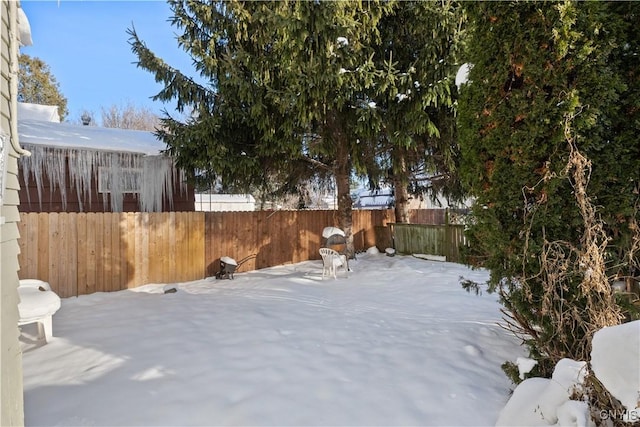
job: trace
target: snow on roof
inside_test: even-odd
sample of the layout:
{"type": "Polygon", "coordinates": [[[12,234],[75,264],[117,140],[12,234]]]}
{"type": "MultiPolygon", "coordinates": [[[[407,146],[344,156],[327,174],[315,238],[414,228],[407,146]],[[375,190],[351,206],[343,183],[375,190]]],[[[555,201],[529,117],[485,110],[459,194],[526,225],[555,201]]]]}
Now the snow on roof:
{"type": "Polygon", "coordinates": [[[153,132],[98,127],[49,122],[37,120],[24,120],[18,119],[18,126],[19,140],[21,144],[29,144],[61,148],[81,148],[100,151],[130,152],[148,155],[158,155],[167,148],[165,143],[157,139],[153,132]]]}
{"type": "Polygon", "coordinates": [[[31,46],[33,43],[32,39],[30,23],[23,9],[20,7],[18,10],[18,27],[20,46],[31,46]]]}
{"type": "Polygon", "coordinates": [[[18,102],[17,105],[17,114],[20,119],[32,120],[36,120],[59,123],[60,121],[58,106],[52,105],[43,105],[30,103],[18,102]]]}

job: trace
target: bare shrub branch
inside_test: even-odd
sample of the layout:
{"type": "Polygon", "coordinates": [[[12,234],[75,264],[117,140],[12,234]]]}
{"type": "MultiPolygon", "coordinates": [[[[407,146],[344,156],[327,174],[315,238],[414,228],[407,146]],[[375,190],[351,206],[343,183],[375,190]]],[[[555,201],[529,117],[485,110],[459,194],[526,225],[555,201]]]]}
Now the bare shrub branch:
{"type": "Polygon", "coordinates": [[[540,336],[537,328],[515,312],[507,320],[509,327],[518,331],[520,336],[529,336],[536,342],[537,350],[554,363],[565,357],[589,361],[593,334],[602,327],[620,324],[623,317],[617,304],[606,273],[605,255],[609,239],[603,227],[603,223],[589,197],[587,191],[591,170],[591,163],[578,149],[571,132],[572,116],[565,120],[564,134],[569,150],[568,162],[559,174],[549,171],[534,188],[524,188],[527,228],[524,233],[523,274],[520,282],[522,293],[532,304],[535,298],[541,298],[539,319],[551,324],[551,335],[540,336]],[[539,206],[547,202],[546,198],[540,198],[533,206],[526,196],[534,191],[536,187],[548,182],[553,179],[567,179],[572,184],[574,197],[582,219],[582,235],[578,243],[548,239],[544,228],[541,253],[531,253],[529,246],[534,217],[539,206]],[[540,271],[534,275],[526,274],[525,264],[533,256],[539,258],[540,271]],[[543,287],[541,295],[533,291],[535,284],[543,287]]]}

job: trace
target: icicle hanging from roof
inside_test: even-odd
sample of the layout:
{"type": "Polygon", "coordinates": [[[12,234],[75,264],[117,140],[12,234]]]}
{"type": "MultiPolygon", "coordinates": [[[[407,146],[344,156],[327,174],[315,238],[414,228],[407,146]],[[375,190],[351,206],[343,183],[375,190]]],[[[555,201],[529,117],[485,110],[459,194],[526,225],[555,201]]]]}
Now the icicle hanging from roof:
{"type": "Polygon", "coordinates": [[[140,197],[140,202],[141,210],[152,212],[162,210],[163,200],[167,197],[170,203],[170,208],[173,208],[173,171],[174,167],[173,162],[168,162],[166,157],[154,156],[150,156],[143,159],[143,175],[145,178],[142,182],[140,197]]]}
{"type": "Polygon", "coordinates": [[[140,210],[144,212],[162,211],[164,198],[168,198],[171,209],[173,205],[173,196],[174,182],[180,178],[181,192],[187,191],[183,171],[177,172],[173,158],[162,155],[151,156],[130,152],[114,152],[85,149],[49,147],[40,145],[22,144],[33,154],[29,157],[20,157],[25,187],[31,177],[35,179],[40,207],[42,209],[43,177],[46,173],[52,193],[55,188],[60,191],[64,211],[67,204],[67,163],[70,187],[76,190],[80,211],[84,211],[84,203],[90,204],[94,185],[102,189],[102,199],[104,210],[108,210],[110,204],[112,212],[123,212],[124,193],[135,193],[138,199],[140,210]]]}
{"type": "MultiPolygon", "coordinates": [[[[26,187],[29,176],[33,176],[36,184],[40,209],[42,206],[42,191],[44,184],[44,179],[45,173],[49,184],[50,193],[52,192],[55,186],[61,188],[61,197],[63,205],[66,209],[66,175],[65,171],[66,163],[66,159],[65,154],[47,147],[34,146],[30,146],[29,149],[32,155],[28,157],[24,156],[19,159],[23,168],[23,177],[26,187]]],[[[30,202],[30,195],[28,201],[30,202]]]]}
{"type": "Polygon", "coordinates": [[[70,151],[68,154],[68,162],[71,187],[74,186],[78,197],[79,207],[80,211],[83,211],[83,201],[86,200],[90,206],[92,199],[91,185],[92,169],[93,165],[97,163],[96,157],[98,152],[92,150],[82,154],[76,151],[70,151]]]}

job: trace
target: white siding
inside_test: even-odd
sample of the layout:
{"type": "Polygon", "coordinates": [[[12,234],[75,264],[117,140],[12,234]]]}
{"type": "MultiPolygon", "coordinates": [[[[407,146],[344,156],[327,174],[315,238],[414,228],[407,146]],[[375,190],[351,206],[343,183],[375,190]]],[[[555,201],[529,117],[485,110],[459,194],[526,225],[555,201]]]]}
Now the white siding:
{"type": "Polygon", "coordinates": [[[0,132],[4,137],[5,148],[8,152],[2,173],[3,198],[0,213],[0,349],[0,426],[20,426],[24,424],[22,369],[22,356],[19,343],[18,316],[18,258],[19,248],[17,240],[19,236],[17,222],[19,220],[18,205],[17,153],[13,150],[10,138],[18,138],[12,134],[17,118],[12,101],[17,94],[11,93],[10,74],[12,62],[17,52],[17,9],[19,3],[8,0],[1,0],[0,5],[0,25],[1,29],[0,52],[0,132]]]}

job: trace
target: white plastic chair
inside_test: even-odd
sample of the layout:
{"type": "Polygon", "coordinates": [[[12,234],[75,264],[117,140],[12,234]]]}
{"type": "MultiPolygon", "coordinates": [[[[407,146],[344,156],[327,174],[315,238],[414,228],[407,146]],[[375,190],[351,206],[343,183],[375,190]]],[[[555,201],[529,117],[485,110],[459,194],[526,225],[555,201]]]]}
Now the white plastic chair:
{"type": "Polygon", "coordinates": [[[337,280],[337,270],[340,266],[344,269],[345,273],[348,273],[348,265],[346,256],[341,254],[334,250],[329,248],[320,248],[319,251],[320,255],[322,256],[323,266],[322,278],[324,279],[325,275],[333,276],[337,280]]]}
{"type": "Polygon", "coordinates": [[[52,291],[49,283],[35,279],[26,279],[19,281],[18,291],[20,299],[18,306],[19,314],[18,326],[34,323],[38,322],[38,333],[40,339],[44,336],[46,342],[48,342],[52,336],[52,317],[61,305],[61,301],[58,295],[52,291]]]}

